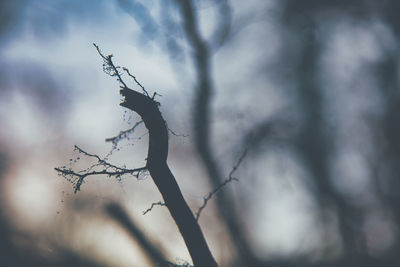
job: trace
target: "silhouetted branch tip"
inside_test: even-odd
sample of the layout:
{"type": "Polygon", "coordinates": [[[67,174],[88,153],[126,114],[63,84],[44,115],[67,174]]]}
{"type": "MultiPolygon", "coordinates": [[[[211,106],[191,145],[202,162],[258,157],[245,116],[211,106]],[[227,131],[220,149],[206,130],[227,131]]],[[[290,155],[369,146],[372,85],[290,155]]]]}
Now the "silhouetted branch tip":
{"type": "Polygon", "coordinates": [[[112,54],[105,56],[101,51],[99,47],[95,44],[93,44],[95,47],[100,56],[102,57],[103,61],[103,71],[110,76],[115,77],[117,77],[117,81],[121,83],[122,84],[122,88],[128,88],[126,84],[123,80],[121,76],[121,74],[119,70],[122,67],[118,66],[115,66],[112,60],[113,55],[112,54]]]}
{"type": "MultiPolygon", "coordinates": [[[[55,168],[59,175],[63,177],[73,184],[74,192],[75,193],[81,189],[81,185],[85,182],[85,178],[89,176],[101,175],[105,175],[109,177],[114,177],[117,179],[121,179],[122,176],[128,174],[136,176],[138,178],[140,173],[147,169],[146,166],[138,168],[130,169],[123,167],[119,167],[106,161],[106,160],[101,158],[97,155],[89,153],[79,147],[76,144],[74,147],[74,151],[78,151],[78,153],[82,154],[90,158],[94,158],[97,162],[93,164],[87,168],[83,170],[78,171],[74,171],[71,167],[62,166],[62,167],[55,168]]],[[[81,159],[78,155],[77,160],[81,159]]],[[[70,162],[73,160],[71,158],[70,162]]]]}
{"type": "Polygon", "coordinates": [[[236,171],[240,165],[247,154],[247,148],[242,154],[236,163],[233,167],[229,174],[228,178],[222,183],[207,195],[208,196],[203,197],[203,203],[199,208],[195,215],[196,220],[198,220],[201,214],[201,213],[207,205],[208,201],[225,186],[229,183],[233,181],[239,181],[238,178],[233,177],[233,175],[236,171]]]}
{"type": "Polygon", "coordinates": [[[139,120],[141,121],[136,122],[132,127],[126,130],[122,131],[119,132],[119,134],[113,137],[107,138],[106,137],[105,142],[111,142],[113,147],[109,154],[110,156],[117,147],[119,142],[124,139],[128,139],[129,141],[129,137],[128,136],[134,132],[138,126],[142,124],[143,122],[143,120],[139,120]]]}
{"type": "Polygon", "coordinates": [[[236,163],[233,167],[229,174],[229,178],[235,179],[237,179],[232,177],[232,176],[234,173],[238,168],[246,156],[248,151],[247,148],[246,148],[236,163]]]}
{"type": "Polygon", "coordinates": [[[168,131],[173,135],[179,137],[188,137],[189,135],[175,133],[173,130],[168,127],[168,131]]]}
{"type": "Polygon", "coordinates": [[[161,95],[155,92],[154,92],[152,97],[151,98],[148,92],[144,87],[137,79],[129,70],[128,68],[124,67],[117,66],[113,63],[112,59],[113,55],[112,54],[105,56],[100,49],[94,42],[93,44],[97,51],[102,58],[103,60],[103,71],[110,76],[118,78],[117,79],[117,81],[121,83],[120,89],[130,89],[122,78],[122,74],[124,73],[119,71],[121,68],[128,76],[132,78],[137,85],[142,89],[143,93],[143,95],[149,98],[155,102],[159,107],[160,103],[155,100],[156,95],[161,96],[161,95]]]}
{"type": "Polygon", "coordinates": [[[160,102],[156,101],[155,98],[157,96],[163,97],[162,96],[162,95],[156,92],[154,92],[152,97],[151,98],[152,100],[156,102],[158,106],[160,106],[160,102]]]}
{"type": "Polygon", "coordinates": [[[75,172],[77,171],[73,171],[70,167],[69,169],[65,167],[61,167],[59,168],[55,168],[55,169],[59,174],[59,175],[64,177],[70,182],[73,184],[74,192],[80,191],[81,185],[85,182],[85,178],[89,176],[101,175],[105,175],[109,177],[114,177],[117,179],[121,179],[122,176],[126,174],[130,174],[135,176],[138,177],[140,172],[147,169],[147,167],[143,167],[134,169],[123,169],[119,171],[108,171],[104,169],[100,171],[93,171],[87,172],[86,170],[75,172]]]}
{"type": "MultiPolygon", "coordinates": [[[[142,90],[144,95],[147,95],[145,96],[150,97],[148,93],[142,84],[137,80],[135,76],[130,73],[129,69],[128,69],[124,67],[122,69],[132,78],[139,87],[141,87],[142,90]]],[[[153,96],[154,99],[154,94],[153,96]]],[[[155,94],[157,93],[153,93],[155,94]]]]}
{"type": "Polygon", "coordinates": [[[152,207],[159,206],[166,206],[166,204],[164,202],[160,201],[158,202],[152,203],[150,208],[149,208],[143,212],[143,215],[147,214],[149,212],[154,208],[152,207]]]}
{"type": "Polygon", "coordinates": [[[99,47],[100,46],[97,46],[94,42],[93,44],[95,47],[100,56],[105,60],[106,60],[106,56],[104,56],[99,47]]]}

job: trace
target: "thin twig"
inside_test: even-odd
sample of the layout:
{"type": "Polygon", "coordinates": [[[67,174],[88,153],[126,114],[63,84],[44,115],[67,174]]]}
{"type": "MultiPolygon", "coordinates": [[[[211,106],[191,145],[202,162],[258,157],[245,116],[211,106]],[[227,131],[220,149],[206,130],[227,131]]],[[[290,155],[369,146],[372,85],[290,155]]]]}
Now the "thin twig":
{"type": "MultiPolygon", "coordinates": [[[[111,151],[107,154],[106,158],[112,154],[113,152],[117,147],[119,142],[123,139],[127,138],[128,135],[134,132],[137,127],[141,124],[143,123],[142,119],[141,121],[136,122],[132,127],[126,130],[122,131],[119,132],[119,134],[113,137],[107,138],[106,137],[105,142],[112,142],[112,147],[111,151]]],[[[129,138],[128,139],[129,141],[129,138]]]]}
{"type": "Polygon", "coordinates": [[[226,185],[231,182],[234,181],[238,181],[238,178],[233,177],[233,175],[242,162],[245,157],[247,153],[247,148],[243,153],[239,159],[233,167],[229,174],[228,178],[224,180],[225,181],[218,186],[206,196],[204,197],[203,198],[203,203],[199,208],[195,215],[196,220],[198,220],[202,211],[206,207],[209,200],[220,190],[226,185]]]}
{"type": "MultiPolygon", "coordinates": [[[[126,84],[122,78],[122,74],[119,72],[120,66],[115,66],[112,60],[113,54],[105,56],[101,51],[99,47],[94,42],[93,44],[97,51],[102,58],[103,60],[103,71],[107,74],[111,76],[116,76],[118,81],[122,84],[121,88],[128,89],[130,88],[126,85],[126,84]]],[[[151,98],[147,91],[141,83],[137,80],[135,76],[130,73],[129,69],[125,68],[127,67],[122,67],[122,70],[126,72],[135,82],[142,90],[144,95],[150,98],[158,105],[160,105],[160,103],[154,100],[157,95],[159,96],[163,96],[162,95],[157,93],[158,92],[154,92],[152,97],[151,98]]]]}
{"type": "Polygon", "coordinates": [[[153,209],[154,206],[166,206],[166,204],[164,202],[160,201],[158,202],[152,203],[150,208],[149,208],[143,212],[143,215],[147,214],[149,212],[153,209]]]}
{"type": "Polygon", "coordinates": [[[139,87],[141,87],[141,88],[143,92],[146,96],[150,97],[148,93],[142,84],[137,80],[135,76],[131,74],[129,70],[127,68],[123,67],[122,69],[132,78],[139,87]]]}
{"type": "Polygon", "coordinates": [[[58,174],[65,177],[69,177],[72,179],[68,179],[75,185],[73,185],[74,189],[74,193],[77,193],[77,191],[80,191],[80,188],[86,177],[96,175],[105,175],[110,176],[108,177],[114,176],[118,178],[125,174],[131,174],[137,176],[142,171],[146,170],[147,168],[148,167],[144,167],[133,169],[126,169],[119,171],[109,171],[105,170],[99,171],[94,171],[83,173],[76,172],[71,169],[69,169],[61,167],[62,168],[56,168],[54,169],[60,173],[58,174]],[[78,178],[74,181],[73,180],[74,178],[78,178]]]}
{"type": "Polygon", "coordinates": [[[119,167],[108,162],[104,159],[101,158],[97,155],[88,153],[76,145],[74,146],[76,151],[77,149],[78,151],[78,152],[83,154],[89,157],[93,157],[97,159],[98,161],[98,163],[90,167],[85,171],[88,171],[92,169],[97,166],[104,166],[106,169],[111,168],[122,171],[124,171],[127,169],[125,168],[119,167]]]}
{"type": "Polygon", "coordinates": [[[168,131],[171,132],[172,135],[179,137],[188,137],[189,135],[182,134],[178,134],[173,131],[173,130],[168,127],[168,131]]]}
{"type": "Polygon", "coordinates": [[[65,166],[54,169],[59,172],[59,175],[63,176],[69,181],[73,183],[74,193],[81,190],[80,188],[86,177],[90,176],[99,175],[106,175],[110,177],[113,176],[120,179],[122,175],[127,174],[135,175],[138,179],[140,173],[145,170],[147,170],[146,166],[138,168],[130,169],[123,167],[119,167],[106,161],[106,160],[101,158],[97,155],[89,153],[79,147],[76,144],[74,150],[76,150],[83,155],[97,159],[97,162],[86,169],[78,171],[75,171],[65,166]],[[104,168],[100,171],[92,170],[97,167],[104,168]]]}
{"type": "Polygon", "coordinates": [[[232,176],[237,169],[240,165],[245,157],[246,157],[247,153],[247,148],[246,148],[234,166],[229,174],[229,178],[232,177],[232,176]]]}
{"type": "Polygon", "coordinates": [[[103,65],[103,71],[107,74],[111,76],[116,76],[118,81],[123,85],[122,88],[128,88],[126,84],[121,77],[121,76],[118,70],[119,66],[115,66],[112,60],[113,54],[105,56],[101,51],[99,47],[94,43],[93,43],[99,54],[103,59],[104,60],[103,65]]]}

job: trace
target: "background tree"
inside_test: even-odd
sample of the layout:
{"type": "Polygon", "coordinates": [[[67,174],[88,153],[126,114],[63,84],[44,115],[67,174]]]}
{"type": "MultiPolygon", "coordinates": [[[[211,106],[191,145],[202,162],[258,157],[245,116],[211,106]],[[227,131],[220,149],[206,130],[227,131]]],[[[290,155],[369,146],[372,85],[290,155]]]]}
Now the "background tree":
{"type": "MultiPolygon", "coordinates": [[[[226,180],[236,161],[246,149],[247,155],[235,176],[239,181],[225,186],[209,201],[199,220],[211,248],[221,266],[275,266],[281,264],[300,266],[397,266],[399,201],[398,196],[398,89],[398,5],[396,1],[335,1],[323,2],[315,0],[293,1],[137,1],[120,0],[113,2],[31,1],[2,2],[1,44],[1,70],[2,117],[6,118],[0,138],[6,161],[2,189],[4,197],[4,231],[14,238],[21,236],[17,226],[8,227],[7,219],[16,225],[18,216],[13,214],[18,198],[12,196],[20,186],[11,186],[28,168],[30,180],[39,171],[31,166],[55,166],[59,163],[39,159],[58,158],[57,162],[64,162],[66,152],[74,143],[99,155],[106,154],[94,140],[95,136],[78,139],[75,129],[84,132],[86,127],[108,136],[106,129],[115,129],[118,125],[103,114],[112,114],[110,94],[97,88],[113,86],[102,78],[102,86],[89,77],[89,64],[97,69],[95,55],[86,61],[77,55],[82,42],[65,42],[61,45],[54,40],[66,36],[81,38],[86,35],[106,48],[124,56],[128,50],[130,59],[135,74],[163,95],[160,99],[162,112],[174,131],[186,133],[192,128],[189,138],[171,138],[171,162],[178,177],[194,177],[189,180],[179,180],[192,211],[204,204],[203,198],[226,180]],[[100,124],[90,124],[90,120],[75,125],[69,121],[83,121],[83,115],[91,113],[104,120],[100,124]],[[17,42],[35,44],[29,36],[46,41],[30,50],[17,42]],[[71,47],[71,54],[53,52],[54,47],[71,47]],[[56,65],[46,55],[63,55],[56,65]],[[169,71],[164,57],[168,53],[173,73],[169,71]],[[117,47],[116,41],[133,44],[129,47],[117,47]],[[163,62],[152,65],[151,74],[145,74],[150,62],[163,62]],[[89,107],[83,112],[72,111],[78,106],[89,107]],[[178,81],[171,86],[173,78],[163,80],[163,76],[174,77],[178,81]],[[178,119],[186,114],[192,114],[183,122],[178,119]],[[187,155],[196,155],[202,164],[196,165],[196,159],[187,155]],[[17,123],[10,118],[23,118],[17,123]],[[177,92],[171,88],[187,88],[177,92]],[[93,29],[82,34],[85,27],[93,29]],[[161,83],[147,77],[156,77],[161,83]],[[84,99],[84,93],[93,97],[84,99]]],[[[68,213],[66,208],[59,214],[79,214],[85,221],[71,223],[63,216],[63,221],[52,219],[57,227],[71,233],[67,225],[75,225],[72,232],[105,220],[103,215],[104,198],[111,198],[139,210],[128,212],[137,220],[163,213],[163,208],[152,209],[151,215],[137,216],[155,200],[148,198],[142,208],[137,200],[134,205],[113,191],[110,181],[85,183],[85,190],[73,198],[62,196],[74,212],[68,213]]],[[[132,161],[143,157],[138,140],[144,133],[135,132],[130,137],[135,138],[135,152],[132,161]]],[[[98,261],[100,256],[86,251],[73,250],[98,261]]],[[[124,190],[133,190],[129,180],[121,176],[124,190]]],[[[60,238],[62,246],[73,248],[66,238],[60,238]]],[[[115,163],[126,157],[122,148],[120,158],[109,158],[115,163]]],[[[24,233],[38,232],[26,227],[24,233]]],[[[37,235],[28,244],[41,240],[37,235]]],[[[45,247],[55,247],[47,240],[45,247]]],[[[24,246],[17,242],[16,251],[24,246]]],[[[50,257],[40,250],[45,259],[50,257]]],[[[75,164],[88,163],[81,160],[75,164]]]]}

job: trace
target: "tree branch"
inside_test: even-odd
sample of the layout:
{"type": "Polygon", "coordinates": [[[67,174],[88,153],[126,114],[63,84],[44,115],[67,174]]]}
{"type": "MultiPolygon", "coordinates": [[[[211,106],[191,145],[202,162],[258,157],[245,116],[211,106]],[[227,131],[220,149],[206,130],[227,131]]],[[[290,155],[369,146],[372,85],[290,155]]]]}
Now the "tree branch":
{"type": "Polygon", "coordinates": [[[209,200],[220,190],[226,185],[231,182],[234,181],[238,181],[238,179],[234,177],[233,176],[233,175],[245,157],[247,153],[247,150],[245,150],[237,162],[233,167],[229,174],[228,178],[222,183],[212,191],[205,197],[203,199],[203,203],[199,208],[195,215],[196,219],[197,220],[198,220],[202,211],[206,206],[209,200]]]}
{"type": "Polygon", "coordinates": [[[119,134],[113,137],[107,138],[106,137],[105,142],[111,142],[112,144],[112,148],[108,155],[111,155],[113,151],[117,148],[119,142],[123,139],[128,138],[129,141],[128,135],[133,133],[139,125],[140,125],[144,122],[141,120],[137,122],[132,126],[132,127],[126,130],[122,131],[119,132],[119,134]]]}
{"type": "Polygon", "coordinates": [[[116,76],[121,85],[120,94],[125,98],[120,105],[136,112],[142,119],[146,127],[149,131],[149,142],[147,160],[146,166],[149,171],[154,182],[162,195],[166,205],[176,223],[185,242],[194,264],[197,267],[216,267],[218,266],[209,249],[200,227],[197,222],[185,200],[176,181],[167,164],[168,148],[168,132],[165,120],[163,118],[159,109],[159,103],[154,100],[154,95],[151,99],[147,93],[140,93],[129,88],[118,73],[118,69],[112,61],[112,56],[104,56],[101,52],[98,46],[94,44],[98,52],[103,59],[103,69],[112,76],[116,76]]]}
{"type": "Polygon", "coordinates": [[[153,209],[154,206],[165,206],[165,203],[160,201],[158,202],[152,203],[150,207],[151,208],[149,208],[143,212],[143,215],[147,214],[149,212],[153,209]]]}
{"type": "MultiPolygon", "coordinates": [[[[193,49],[195,67],[197,71],[197,75],[196,94],[193,109],[195,144],[201,160],[208,174],[210,181],[214,187],[218,187],[222,183],[224,179],[221,173],[218,162],[212,150],[210,139],[210,108],[212,96],[214,89],[212,81],[211,68],[211,55],[209,45],[202,37],[199,29],[197,16],[193,1],[189,0],[175,0],[181,11],[183,19],[183,24],[187,39],[193,49]]],[[[250,259],[251,262],[256,257],[252,251],[244,233],[241,227],[235,210],[232,206],[234,202],[228,193],[222,192],[217,196],[217,207],[224,224],[226,225],[235,247],[236,252],[240,255],[242,259],[250,259]]]]}
{"type": "Polygon", "coordinates": [[[77,191],[80,191],[81,186],[84,182],[85,178],[89,176],[100,175],[106,175],[110,177],[113,176],[119,179],[122,175],[126,174],[130,174],[135,176],[138,177],[141,172],[147,170],[147,167],[143,167],[134,169],[122,169],[118,171],[108,171],[105,169],[101,171],[95,171],[87,172],[79,173],[81,172],[76,172],[69,168],[69,169],[64,166],[65,167],[59,167],[54,169],[62,176],[73,183],[74,193],[77,193],[77,191]]]}

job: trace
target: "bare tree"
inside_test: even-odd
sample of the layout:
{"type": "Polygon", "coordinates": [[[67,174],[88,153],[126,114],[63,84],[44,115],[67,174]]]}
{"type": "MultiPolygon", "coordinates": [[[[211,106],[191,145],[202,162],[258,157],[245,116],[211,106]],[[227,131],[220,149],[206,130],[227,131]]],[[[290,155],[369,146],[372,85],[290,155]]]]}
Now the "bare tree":
{"type": "MultiPolygon", "coordinates": [[[[170,130],[160,112],[158,95],[150,95],[129,70],[114,65],[112,58],[99,52],[104,62],[104,71],[118,80],[124,100],[122,106],[139,114],[143,118],[130,128],[107,140],[116,151],[119,142],[144,125],[150,137],[146,164],[132,168],[113,164],[108,157],[89,152],[82,145],[74,146],[80,157],[90,158],[96,162],[81,171],[62,166],[56,170],[72,182],[76,193],[90,177],[100,175],[120,178],[127,176],[141,177],[150,174],[164,199],[150,205],[145,214],[160,206],[167,207],[175,220],[196,266],[218,266],[200,228],[212,228],[203,212],[215,200],[217,225],[223,229],[228,241],[220,265],[239,266],[294,266],[299,267],[374,266],[399,266],[400,230],[400,191],[399,176],[400,152],[399,38],[399,1],[347,0],[324,1],[316,0],[293,1],[289,0],[265,1],[168,0],[156,1],[123,0],[109,1],[49,1],[25,0],[0,2],[0,48],[14,45],[15,36],[26,30],[44,40],[50,36],[59,36],[71,18],[81,21],[110,15],[104,5],[115,5],[132,17],[140,30],[138,39],[145,44],[158,45],[170,58],[177,77],[187,77],[185,61],[192,63],[194,74],[190,118],[195,153],[204,171],[209,187],[205,192],[196,192],[198,209],[190,209],[183,196],[167,163],[170,130]],[[262,229],[273,232],[268,223],[277,219],[269,214],[269,207],[280,204],[284,194],[296,194],[298,188],[308,204],[305,216],[309,222],[308,231],[302,231],[290,209],[280,210],[286,220],[293,220],[300,237],[290,236],[292,250],[281,254],[284,246],[275,249],[271,236],[261,234],[255,224],[261,221],[262,229]],[[252,62],[251,75],[246,75],[237,87],[220,85],[216,68],[220,55],[228,51],[232,54],[222,55],[238,66],[235,71],[239,73],[250,67],[241,61],[240,55],[249,54],[258,56],[259,62],[252,62]],[[243,112],[246,122],[235,129],[230,147],[221,158],[222,142],[217,131],[221,109],[227,109],[229,127],[235,124],[236,110],[243,112]],[[297,182],[293,185],[287,182],[273,198],[266,193],[272,191],[267,183],[257,184],[260,179],[280,183],[288,176],[297,182]],[[246,96],[246,100],[226,101],[220,107],[213,101],[216,95],[235,100],[237,91],[246,96]],[[275,104],[264,93],[270,90],[277,94],[283,105],[271,111],[265,111],[275,104]],[[212,23],[204,23],[202,15],[211,9],[216,14],[212,23]],[[245,155],[247,167],[245,175],[234,176],[245,155]],[[245,28],[254,22],[259,23],[251,30],[264,28],[250,38],[245,28]],[[282,170],[269,169],[271,158],[283,166],[282,170]],[[140,91],[131,90],[126,83],[131,78],[140,91]],[[239,180],[241,185],[230,191],[227,187],[239,180]],[[270,47],[274,47],[272,55],[261,58],[270,47]],[[249,115],[255,105],[257,116],[249,115]],[[225,163],[239,157],[236,164],[225,163]],[[216,26],[207,33],[209,24],[216,26]],[[248,11],[249,3],[257,3],[248,11]],[[273,7],[265,10],[265,2],[273,7]]],[[[73,99],[42,62],[24,58],[30,64],[12,63],[12,58],[2,53],[0,59],[1,105],[10,99],[15,88],[29,100],[30,104],[44,111],[41,116],[54,119],[61,129],[68,106],[59,104],[73,99]]],[[[7,220],[8,213],[0,206],[0,232],[4,238],[0,243],[1,265],[79,266],[98,266],[97,262],[60,247],[59,259],[48,259],[15,245],[14,240],[24,239],[32,248],[36,240],[20,234],[7,220]]],[[[127,234],[137,241],[154,266],[180,266],[167,261],[168,256],[150,242],[127,212],[118,203],[106,206],[106,212],[125,229],[127,234]]],[[[0,173],[13,164],[3,164],[2,158],[17,162],[13,157],[24,157],[23,153],[18,154],[3,133],[3,124],[0,138],[0,173]]],[[[14,118],[14,114],[1,108],[1,118],[14,118]]]]}
{"type": "MultiPolygon", "coordinates": [[[[126,68],[122,69],[143,89],[143,94],[129,88],[122,78],[121,67],[114,65],[112,59],[112,55],[104,56],[98,46],[94,44],[98,52],[103,59],[103,68],[106,73],[116,78],[121,85],[120,94],[124,97],[124,101],[120,105],[137,113],[142,119],[144,124],[149,132],[149,142],[146,166],[133,169],[120,168],[107,162],[98,156],[90,154],[77,147],[81,153],[97,158],[100,165],[105,168],[101,171],[92,171],[92,167],[82,173],[73,171],[71,168],[55,168],[61,175],[75,179],[75,193],[79,190],[86,177],[92,175],[99,175],[99,174],[118,177],[128,173],[137,175],[143,171],[148,170],[153,180],[163,197],[165,205],[168,209],[176,223],[185,242],[192,259],[195,266],[204,267],[209,267],[218,266],[211,253],[197,221],[183,197],[179,187],[174,177],[167,164],[168,148],[168,129],[159,109],[160,103],[155,100],[156,94],[151,97],[144,88],[126,68]]],[[[162,258],[158,256],[158,261],[162,258]]]]}

